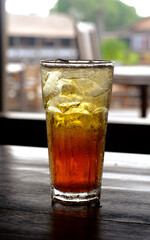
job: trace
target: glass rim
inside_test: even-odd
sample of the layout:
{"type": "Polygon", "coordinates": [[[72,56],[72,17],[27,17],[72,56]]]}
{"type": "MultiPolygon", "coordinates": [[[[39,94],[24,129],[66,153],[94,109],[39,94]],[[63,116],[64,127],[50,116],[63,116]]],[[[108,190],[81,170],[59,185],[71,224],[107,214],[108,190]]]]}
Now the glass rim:
{"type": "Polygon", "coordinates": [[[54,67],[60,67],[58,68],[64,67],[68,68],[73,67],[77,67],[78,69],[78,67],[82,68],[91,67],[114,67],[114,63],[116,62],[109,60],[68,60],[60,59],[54,60],[50,60],[46,59],[48,60],[41,60],[40,62],[40,66],[49,68],[54,67]]]}

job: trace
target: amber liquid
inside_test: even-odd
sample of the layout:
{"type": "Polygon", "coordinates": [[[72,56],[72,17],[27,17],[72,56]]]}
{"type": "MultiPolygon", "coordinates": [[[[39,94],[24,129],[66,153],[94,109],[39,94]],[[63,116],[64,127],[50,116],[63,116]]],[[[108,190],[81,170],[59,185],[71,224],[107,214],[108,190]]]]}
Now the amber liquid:
{"type": "Polygon", "coordinates": [[[100,182],[101,174],[102,174],[103,156],[105,140],[106,128],[106,115],[102,111],[92,114],[82,113],[76,112],[78,113],[63,114],[61,113],[47,112],[47,131],[48,143],[50,158],[50,166],[52,177],[52,183],[54,187],[58,190],[65,192],[85,192],[90,191],[97,188],[100,182]]]}
{"type": "Polygon", "coordinates": [[[47,134],[50,164],[50,172],[52,184],[55,189],[67,193],[67,192],[76,193],[88,192],[99,188],[102,173],[103,157],[105,141],[108,108],[109,108],[111,92],[113,68],[111,67],[73,68],[64,67],[60,68],[55,66],[54,68],[42,67],[42,83],[43,103],[46,113],[47,134]]]}

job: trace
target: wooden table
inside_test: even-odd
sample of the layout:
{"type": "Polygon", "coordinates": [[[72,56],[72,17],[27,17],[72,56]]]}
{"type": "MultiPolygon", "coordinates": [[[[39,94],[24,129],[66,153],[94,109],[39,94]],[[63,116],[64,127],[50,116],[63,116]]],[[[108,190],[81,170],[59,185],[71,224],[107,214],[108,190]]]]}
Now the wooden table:
{"type": "Polygon", "coordinates": [[[150,156],[146,155],[117,153],[106,152],[103,179],[101,207],[91,205],[90,207],[64,206],[59,203],[52,205],[50,200],[49,187],[48,158],[47,149],[42,148],[7,146],[0,146],[0,239],[9,239],[13,240],[22,239],[43,239],[55,240],[62,239],[78,239],[125,240],[146,240],[150,239],[150,156]]]}
{"type": "Polygon", "coordinates": [[[146,117],[148,105],[148,88],[150,85],[150,66],[115,66],[114,73],[114,83],[122,85],[134,86],[138,86],[140,90],[141,108],[141,117],[146,117]]]}

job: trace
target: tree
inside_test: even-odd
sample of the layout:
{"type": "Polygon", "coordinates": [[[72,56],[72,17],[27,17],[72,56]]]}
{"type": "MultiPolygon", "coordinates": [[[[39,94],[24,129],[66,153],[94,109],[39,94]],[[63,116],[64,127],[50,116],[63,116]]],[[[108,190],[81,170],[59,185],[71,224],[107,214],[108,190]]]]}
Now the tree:
{"type": "Polygon", "coordinates": [[[95,15],[94,17],[95,12],[99,9],[99,0],[58,0],[58,1],[55,6],[52,10],[52,11],[57,12],[62,12],[67,13],[73,17],[76,21],[82,20],[89,21],[95,21],[95,15]]]}
{"type": "Polygon", "coordinates": [[[103,12],[105,30],[114,30],[118,28],[124,27],[129,25],[138,19],[139,17],[136,13],[135,8],[133,7],[128,6],[120,1],[121,0],[58,0],[58,1],[55,6],[52,10],[54,12],[63,12],[68,14],[72,17],[77,21],[82,21],[80,20],[96,22],[97,20],[97,12],[99,11],[103,12]]]}
{"type": "Polygon", "coordinates": [[[140,59],[139,54],[136,53],[130,50],[128,45],[126,41],[125,40],[115,39],[106,39],[108,40],[103,40],[101,43],[101,55],[102,59],[111,59],[119,62],[120,63],[130,65],[138,64],[140,59]]]}
{"type": "Polygon", "coordinates": [[[112,30],[127,26],[128,26],[137,20],[139,17],[136,13],[136,11],[134,7],[131,7],[125,4],[118,0],[106,0],[102,3],[104,4],[102,8],[104,9],[104,19],[106,30],[112,30]]]}

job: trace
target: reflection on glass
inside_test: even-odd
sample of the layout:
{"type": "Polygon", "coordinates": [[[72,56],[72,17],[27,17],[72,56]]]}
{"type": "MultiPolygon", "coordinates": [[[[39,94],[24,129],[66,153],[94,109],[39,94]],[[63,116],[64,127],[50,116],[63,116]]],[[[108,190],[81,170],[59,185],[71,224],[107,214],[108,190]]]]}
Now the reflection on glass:
{"type": "Polygon", "coordinates": [[[52,206],[50,214],[50,230],[49,234],[50,238],[55,239],[60,239],[60,235],[62,239],[70,239],[74,240],[79,239],[91,239],[93,240],[98,239],[101,235],[100,228],[101,230],[100,209],[100,208],[95,205],[88,207],[76,207],[66,206],[68,207],[58,204],[56,204],[52,206]]]}

